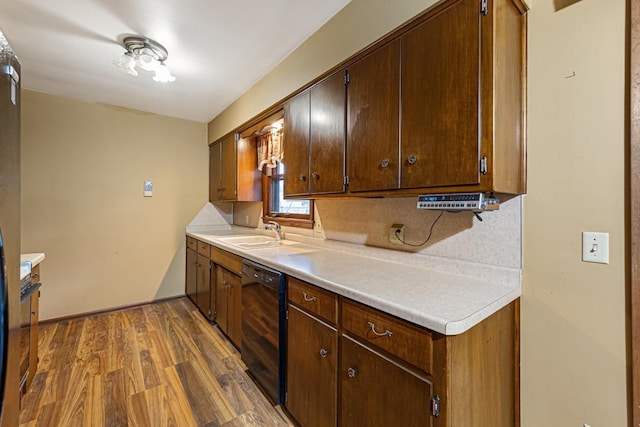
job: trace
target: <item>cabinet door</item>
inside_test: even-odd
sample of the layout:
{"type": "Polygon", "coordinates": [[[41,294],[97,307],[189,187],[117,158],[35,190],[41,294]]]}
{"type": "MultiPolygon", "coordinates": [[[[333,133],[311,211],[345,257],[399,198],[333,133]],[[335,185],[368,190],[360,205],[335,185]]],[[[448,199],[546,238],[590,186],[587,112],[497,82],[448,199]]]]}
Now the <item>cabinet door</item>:
{"type": "Polygon", "coordinates": [[[228,312],[227,308],[228,294],[227,271],[216,264],[215,269],[216,281],[215,314],[215,320],[221,330],[226,334],[228,329],[228,312]]]}
{"type": "Polygon", "coordinates": [[[185,293],[193,303],[197,305],[196,297],[197,293],[196,275],[197,267],[197,256],[195,251],[187,248],[186,257],[186,270],[185,293]]]}
{"type": "Polygon", "coordinates": [[[288,310],[287,335],[287,398],[286,407],[302,427],[323,427],[336,425],[337,417],[337,331],[333,328],[298,309],[290,304],[288,310]]]}
{"type": "Polygon", "coordinates": [[[345,131],[346,88],[344,82],[344,71],[336,73],[314,86],[310,91],[310,151],[309,155],[310,185],[311,194],[332,193],[344,192],[345,131]]]}
{"type": "Polygon", "coordinates": [[[210,261],[208,257],[203,255],[198,254],[197,256],[196,293],[196,304],[199,310],[207,317],[209,317],[210,305],[210,261]]]}
{"type": "Polygon", "coordinates": [[[349,177],[349,188],[351,192],[363,191],[397,189],[399,185],[399,98],[400,90],[399,81],[400,53],[400,41],[395,41],[357,62],[348,69],[349,79],[347,95],[347,173],[349,177]]]}
{"type": "Polygon", "coordinates": [[[477,0],[459,0],[402,37],[401,96],[402,121],[401,126],[401,184],[402,188],[479,184],[479,127],[480,25],[481,15],[477,0]]]}
{"type": "Polygon", "coordinates": [[[432,426],[433,420],[431,413],[432,384],[422,379],[348,338],[341,336],[341,356],[340,381],[342,394],[340,420],[339,426],[359,426],[377,427],[399,426],[408,427],[416,426],[427,427],[432,426]]]}
{"type": "Polygon", "coordinates": [[[236,201],[262,201],[262,189],[261,172],[257,167],[257,145],[254,138],[241,138],[236,143],[236,164],[237,168],[236,175],[236,201]]]}
{"type": "Polygon", "coordinates": [[[209,147],[209,152],[210,156],[209,161],[209,200],[212,202],[221,200],[221,191],[222,187],[221,178],[222,176],[221,143],[215,143],[209,147]]]}
{"type": "Polygon", "coordinates": [[[284,105],[284,152],[283,163],[285,167],[284,186],[284,190],[285,196],[309,195],[309,143],[310,121],[310,92],[306,91],[293,98],[284,105]]]}
{"type": "Polygon", "coordinates": [[[237,171],[236,162],[236,147],[235,134],[230,134],[224,138],[221,142],[221,200],[228,201],[236,200],[236,175],[237,171]]]}
{"type": "Polygon", "coordinates": [[[242,288],[241,277],[228,272],[226,272],[227,281],[229,285],[228,302],[228,324],[227,335],[237,348],[241,348],[241,342],[242,298],[242,288]]]}

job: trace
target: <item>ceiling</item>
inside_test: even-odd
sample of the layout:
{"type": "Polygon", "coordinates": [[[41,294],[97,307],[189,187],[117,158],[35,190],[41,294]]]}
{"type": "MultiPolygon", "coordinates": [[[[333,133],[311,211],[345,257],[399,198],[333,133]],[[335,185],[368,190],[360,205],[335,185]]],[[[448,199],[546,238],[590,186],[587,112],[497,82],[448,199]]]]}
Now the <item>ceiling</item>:
{"type": "Polygon", "coordinates": [[[32,0],[0,0],[0,28],[16,53],[22,65],[22,85],[27,89],[89,101],[109,104],[208,123],[255,83],[347,4],[350,0],[63,0],[52,1],[32,0]],[[152,72],[140,71],[138,77],[129,76],[111,65],[125,50],[120,43],[128,35],[139,35],[150,38],[164,45],[169,54],[166,64],[176,78],[174,83],[158,83],[152,80],[152,72]]]}

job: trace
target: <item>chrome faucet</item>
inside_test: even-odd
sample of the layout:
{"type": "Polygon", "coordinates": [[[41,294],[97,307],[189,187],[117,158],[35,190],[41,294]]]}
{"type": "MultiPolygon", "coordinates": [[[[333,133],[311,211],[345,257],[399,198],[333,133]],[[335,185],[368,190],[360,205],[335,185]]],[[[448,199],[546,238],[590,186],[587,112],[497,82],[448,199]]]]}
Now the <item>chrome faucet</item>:
{"type": "Polygon", "coordinates": [[[282,240],[282,230],[280,224],[274,221],[269,221],[269,223],[265,225],[265,229],[274,231],[276,234],[276,241],[278,241],[282,240]]]}

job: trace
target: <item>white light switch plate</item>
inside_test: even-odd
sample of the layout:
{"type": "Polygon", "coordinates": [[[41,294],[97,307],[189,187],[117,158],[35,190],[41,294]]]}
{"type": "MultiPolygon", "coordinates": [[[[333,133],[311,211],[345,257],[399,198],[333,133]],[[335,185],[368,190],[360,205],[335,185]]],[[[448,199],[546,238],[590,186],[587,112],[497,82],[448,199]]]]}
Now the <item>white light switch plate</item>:
{"type": "Polygon", "coordinates": [[[591,262],[596,263],[609,264],[609,233],[591,232],[582,232],[582,260],[585,262],[591,262]]]}

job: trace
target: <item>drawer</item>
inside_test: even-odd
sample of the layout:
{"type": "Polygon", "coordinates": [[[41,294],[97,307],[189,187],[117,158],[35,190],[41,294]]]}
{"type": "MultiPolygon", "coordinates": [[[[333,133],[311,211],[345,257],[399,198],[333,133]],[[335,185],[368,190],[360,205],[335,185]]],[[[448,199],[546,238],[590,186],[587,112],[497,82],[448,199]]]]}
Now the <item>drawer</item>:
{"type": "Polygon", "coordinates": [[[432,373],[432,335],[430,331],[377,310],[352,301],[345,298],[342,305],[342,323],[345,330],[369,343],[374,345],[428,373],[432,373]]]}
{"type": "Polygon", "coordinates": [[[211,250],[210,259],[215,263],[225,268],[231,272],[238,276],[242,276],[242,258],[239,256],[223,250],[216,247],[212,245],[211,250]]]}
{"type": "Polygon", "coordinates": [[[201,255],[205,256],[210,259],[210,245],[207,243],[197,240],[197,252],[201,255]]]}
{"type": "Polygon", "coordinates": [[[335,325],[337,322],[337,295],[329,291],[324,290],[313,285],[301,281],[291,277],[288,277],[288,300],[300,307],[330,322],[335,325]]]}
{"type": "Polygon", "coordinates": [[[188,248],[195,251],[197,250],[197,241],[195,238],[188,236],[187,237],[187,248],[188,248]]]}

